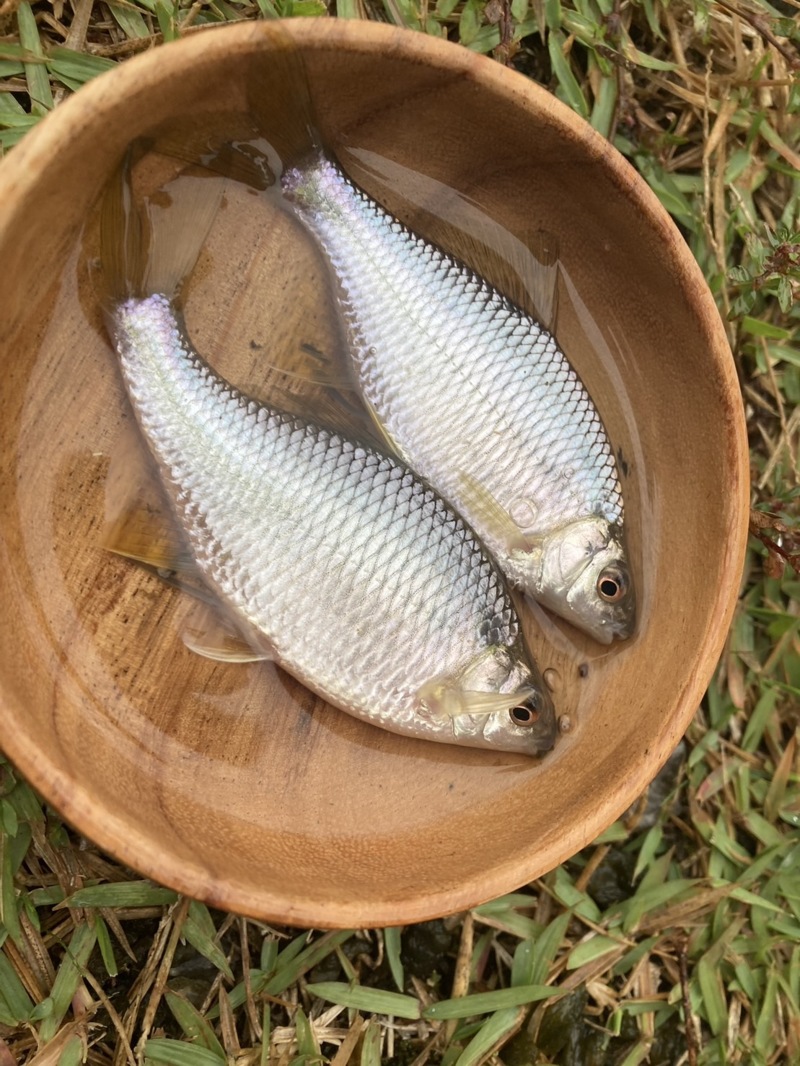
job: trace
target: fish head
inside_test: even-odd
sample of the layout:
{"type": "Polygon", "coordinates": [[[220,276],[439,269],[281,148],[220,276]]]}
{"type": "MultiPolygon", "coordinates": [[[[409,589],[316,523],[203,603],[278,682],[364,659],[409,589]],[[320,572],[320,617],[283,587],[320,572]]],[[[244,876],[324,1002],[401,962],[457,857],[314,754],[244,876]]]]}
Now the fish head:
{"type": "Polygon", "coordinates": [[[454,742],[470,746],[521,753],[534,756],[544,754],[554,746],[557,730],[555,711],[549,691],[519,641],[514,647],[493,645],[487,648],[456,673],[434,678],[421,689],[419,695],[426,714],[440,721],[449,722],[454,742]]]}
{"type": "Polygon", "coordinates": [[[632,634],[635,624],[635,593],[627,562],[622,529],[599,516],[591,516],[568,525],[547,535],[543,540],[541,550],[540,588],[536,592],[537,600],[602,643],[610,644],[614,638],[625,639],[632,634]]]}

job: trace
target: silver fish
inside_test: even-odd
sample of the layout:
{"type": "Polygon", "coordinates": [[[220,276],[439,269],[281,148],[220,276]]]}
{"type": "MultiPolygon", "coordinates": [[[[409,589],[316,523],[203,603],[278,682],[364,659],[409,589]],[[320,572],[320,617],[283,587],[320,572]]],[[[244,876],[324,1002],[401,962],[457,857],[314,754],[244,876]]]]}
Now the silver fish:
{"type": "MultiPolygon", "coordinates": [[[[142,237],[127,238],[132,254],[119,253],[119,243],[133,230],[128,186],[108,192],[101,239],[110,292],[105,311],[129,398],[200,576],[260,650],[340,709],[391,731],[437,741],[537,755],[554,745],[555,719],[551,700],[523,643],[519,621],[504,580],[469,527],[436,494],[399,461],[303,419],[248,398],[214,372],[192,348],[176,311],[173,293],[194,260],[210,223],[192,204],[191,196],[206,197],[212,182],[199,180],[184,209],[189,219],[163,235],[161,256],[145,249],[146,264],[140,263],[142,237]],[[176,247],[193,240],[193,252],[176,247]]],[[[169,213],[178,211],[180,193],[171,190],[169,213]]]]}
{"type": "Polygon", "coordinates": [[[363,397],[393,449],[472,524],[512,583],[604,644],[631,635],[635,621],[635,600],[624,544],[622,492],[611,447],[596,407],[552,335],[470,269],[408,229],[350,181],[338,165],[318,149],[309,161],[284,171],[281,188],[294,213],[313,235],[333,268],[353,363],[363,397]]]}

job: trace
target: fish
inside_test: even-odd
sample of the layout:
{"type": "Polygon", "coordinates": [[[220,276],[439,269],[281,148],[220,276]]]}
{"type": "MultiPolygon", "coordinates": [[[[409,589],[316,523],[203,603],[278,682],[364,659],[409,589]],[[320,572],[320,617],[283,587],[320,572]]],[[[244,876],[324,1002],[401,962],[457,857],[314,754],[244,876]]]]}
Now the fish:
{"type": "MultiPolygon", "coordinates": [[[[144,215],[132,196],[130,157],[107,187],[101,210],[101,302],[128,400],[154,463],[194,572],[252,650],[251,659],[271,659],[338,709],[392,732],[433,741],[537,756],[553,748],[557,724],[552,699],[525,644],[516,609],[504,578],[470,527],[435,491],[397,458],[305,417],[250,397],[217,373],[194,348],[182,318],[179,291],[192,270],[220,204],[222,180],[185,174],[166,188],[144,215]]],[[[226,659],[195,640],[194,649],[226,659]]]]}
{"type": "MultiPolygon", "coordinates": [[[[628,557],[622,489],[613,448],[595,403],[551,331],[454,255],[411,230],[355,183],[318,132],[311,89],[300,52],[273,28],[278,46],[269,63],[254,67],[245,75],[252,127],[270,144],[252,186],[281,189],[285,207],[309,234],[330,266],[356,385],[383,442],[458,511],[475,530],[513,586],[603,644],[630,637],[636,626],[636,597],[628,557]]],[[[247,166],[253,162],[254,137],[248,150],[239,144],[237,180],[247,181],[247,166]]]]}
{"type": "Polygon", "coordinates": [[[280,186],[293,214],[314,237],[332,269],[349,349],[362,397],[396,453],[458,510],[473,526],[514,586],[603,643],[630,636],[635,623],[635,599],[625,545],[623,496],[613,451],[596,406],[552,334],[463,263],[407,228],[358,187],[329,155],[322,153],[284,171],[280,186]]]}

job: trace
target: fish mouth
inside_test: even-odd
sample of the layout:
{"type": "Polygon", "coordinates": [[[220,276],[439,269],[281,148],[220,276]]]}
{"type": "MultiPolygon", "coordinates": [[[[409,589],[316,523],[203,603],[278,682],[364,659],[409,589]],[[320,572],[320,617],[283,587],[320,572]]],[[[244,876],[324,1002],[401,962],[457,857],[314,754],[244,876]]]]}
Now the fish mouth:
{"type": "Polygon", "coordinates": [[[541,733],[537,736],[536,740],[537,754],[544,755],[551,751],[555,746],[558,735],[558,723],[556,717],[554,708],[551,701],[547,700],[547,707],[542,712],[544,720],[541,733]]]}

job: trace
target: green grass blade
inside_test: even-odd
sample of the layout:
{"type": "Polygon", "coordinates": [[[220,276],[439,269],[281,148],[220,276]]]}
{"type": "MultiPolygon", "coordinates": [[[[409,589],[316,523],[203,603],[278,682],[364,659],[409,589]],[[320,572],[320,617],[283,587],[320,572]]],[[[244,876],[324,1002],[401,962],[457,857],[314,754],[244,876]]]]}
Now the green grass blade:
{"type": "Polygon", "coordinates": [[[499,1047],[515,1033],[523,1021],[525,1012],[519,1008],[499,1011],[490,1018],[473,1037],[456,1061],[455,1066],[478,1066],[486,1060],[492,1050],[499,1047]]]}
{"type": "Polygon", "coordinates": [[[548,38],[548,49],[553,70],[563,99],[579,114],[588,120],[589,116],[589,108],[579,84],[563,51],[565,39],[561,32],[551,32],[548,38]]]}
{"type": "Polygon", "coordinates": [[[36,21],[28,0],[22,0],[17,10],[18,30],[21,45],[31,56],[43,60],[40,62],[33,58],[24,64],[25,75],[31,100],[31,112],[37,115],[43,115],[52,109],[54,103],[47,70],[43,61],[44,57],[36,21]]]}
{"type": "Polygon", "coordinates": [[[379,1024],[374,1019],[369,1022],[362,1038],[362,1047],[360,1059],[360,1066],[381,1066],[381,1029],[379,1024]]]}
{"type": "Polygon", "coordinates": [[[4,951],[0,948],[0,1024],[11,1026],[22,1025],[29,1017],[35,1005],[26,991],[15,970],[4,951]]]}
{"type": "Polygon", "coordinates": [[[111,60],[101,57],[77,52],[68,48],[56,47],[49,50],[47,66],[52,76],[70,88],[76,90],[95,77],[114,68],[116,64],[111,60]]]}
{"type": "Polygon", "coordinates": [[[92,886],[81,889],[71,895],[65,902],[64,906],[75,907],[105,907],[146,908],[171,904],[177,900],[178,894],[172,890],[155,885],[148,881],[133,881],[129,882],[118,882],[92,886]]]}
{"type": "Polygon", "coordinates": [[[404,992],[404,970],[401,958],[401,945],[402,927],[389,927],[383,930],[385,952],[393,979],[399,992],[404,992]]]}
{"type": "Polygon", "coordinates": [[[14,865],[12,857],[12,839],[5,830],[0,830],[0,925],[4,927],[15,943],[20,943],[21,931],[19,920],[17,895],[14,880],[14,865]]]}
{"type": "Polygon", "coordinates": [[[526,985],[477,994],[441,1001],[425,1008],[422,1012],[422,1016],[429,1020],[457,1019],[471,1017],[478,1014],[509,1009],[559,996],[563,994],[559,989],[541,985],[526,985]]]}
{"type": "Polygon", "coordinates": [[[294,983],[299,977],[306,973],[354,935],[353,930],[344,930],[326,934],[303,950],[294,958],[282,965],[279,956],[275,975],[264,984],[263,991],[270,995],[278,996],[294,983]]]}
{"type": "Polygon", "coordinates": [[[216,930],[207,908],[202,904],[193,900],[190,905],[189,912],[182,929],[182,935],[200,954],[208,960],[231,981],[235,980],[232,971],[223,951],[215,941],[216,930]]]}
{"type": "Polygon", "coordinates": [[[168,1006],[178,1024],[184,1033],[196,1046],[200,1046],[215,1054],[221,1059],[225,1060],[225,1052],[208,1020],[184,997],[173,991],[167,990],[165,997],[168,1006]]]}
{"type": "Polygon", "coordinates": [[[145,1064],[153,1064],[159,1066],[225,1066],[226,1062],[225,1056],[220,1056],[206,1048],[169,1039],[150,1038],[145,1045],[145,1064]]]}
{"type": "Polygon", "coordinates": [[[54,1037],[69,1008],[82,977],[82,972],[85,968],[96,941],[96,930],[93,922],[80,924],[75,930],[59,967],[50,995],[53,1005],[52,1012],[43,1020],[40,1032],[40,1039],[45,1044],[54,1037]]]}
{"type": "Polygon", "coordinates": [[[117,2],[117,0],[108,0],[107,5],[113,17],[128,39],[142,39],[152,36],[151,31],[141,13],[130,4],[117,2]]]}
{"type": "Polygon", "coordinates": [[[109,977],[116,977],[118,974],[118,969],[108,928],[101,915],[95,915],[95,921],[98,947],[100,951],[104,966],[109,977]]]}
{"type": "Polygon", "coordinates": [[[58,1060],[58,1066],[80,1066],[84,1061],[84,1050],[83,1041],[79,1035],[73,1034],[67,1041],[60,1053],[58,1060]]]}
{"type": "Polygon", "coordinates": [[[306,985],[307,991],[313,995],[335,1004],[377,1014],[388,1015],[415,1020],[421,1017],[420,1003],[417,999],[403,994],[339,982],[320,982],[306,985]]]}

